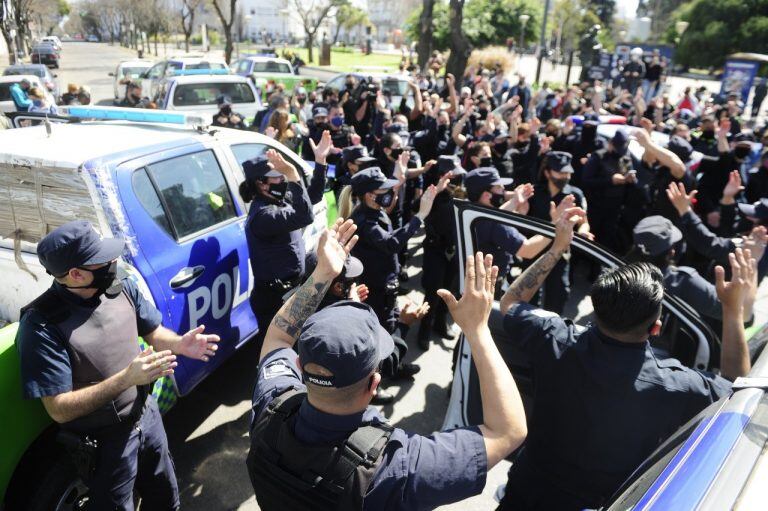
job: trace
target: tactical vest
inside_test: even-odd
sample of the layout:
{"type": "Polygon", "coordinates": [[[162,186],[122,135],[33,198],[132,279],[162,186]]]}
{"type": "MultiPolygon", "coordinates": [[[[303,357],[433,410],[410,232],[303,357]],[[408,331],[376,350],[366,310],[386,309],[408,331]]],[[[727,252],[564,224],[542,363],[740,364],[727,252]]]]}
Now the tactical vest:
{"type": "MultiPolygon", "coordinates": [[[[96,299],[100,303],[95,307],[74,303],[61,297],[54,288],[49,288],[39,297],[21,309],[21,317],[32,310],[42,317],[43,325],[57,331],[68,352],[72,374],[73,391],[101,382],[127,367],[140,352],[134,305],[124,290],[112,297],[103,294],[96,299]]],[[[138,390],[135,386],[124,391],[100,409],[62,425],[67,429],[83,433],[94,432],[140,414],[146,395],[145,389],[138,390]]]]}
{"type": "Polygon", "coordinates": [[[382,459],[382,454],[392,432],[392,428],[385,424],[364,423],[346,439],[333,444],[317,445],[308,445],[296,439],[292,430],[292,421],[306,397],[306,391],[289,388],[274,399],[258,418],[251,432],[251,445],[246,464],[259,506],[262,511],[307,511],[362,510],[363,500],[374,474],[382,459]]]}

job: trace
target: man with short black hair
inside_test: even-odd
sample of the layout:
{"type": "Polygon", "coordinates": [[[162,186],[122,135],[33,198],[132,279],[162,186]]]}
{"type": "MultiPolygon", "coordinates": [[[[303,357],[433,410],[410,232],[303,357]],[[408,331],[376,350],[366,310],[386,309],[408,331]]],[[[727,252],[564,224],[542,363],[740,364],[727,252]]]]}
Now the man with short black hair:
{"type": "MultiPolygon", "coordinates": [[[[527,303],[570,245],[578,216],[568,209],[556,224],[556,236],[550,249],[513,282],[501,300],[500,309],[504,316],[504,327],[518,346],[530,356],[535,390],[529,437],[524,449],[510,470],[505,496],[497,510],[577,510],[600,507],[662,440],[707,406],[730,392],[731,383],[723,377],[685,367],[675,359],[658,357],[648,339],[659,334],[664,293],[663,273],[648,263],[625,265],[603,272],[590,291],[596,322],[586,329],[558,316],[531,306],[527,303]]],[[[731,256],[732,282],[725,282],[723,267],[717,267],[717,293],[723,305],[723,326],[720,374],[730,379],[746,375],[751,365],[743,328],[745,283],[755,277],[757,263],[739,250],[731,256]]]]}

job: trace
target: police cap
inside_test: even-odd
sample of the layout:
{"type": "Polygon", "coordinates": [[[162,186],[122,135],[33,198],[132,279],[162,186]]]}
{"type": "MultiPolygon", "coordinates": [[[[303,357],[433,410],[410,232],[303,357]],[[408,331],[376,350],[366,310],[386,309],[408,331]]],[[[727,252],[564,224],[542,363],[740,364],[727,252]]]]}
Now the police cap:
{"type": "Polygon", "coordinates": [[[59,227],[47,235],[38,243],[37,250],[39,261],[49,274],[58,277],[65,275],[70,269],[90,265],[97,265],[106,263],[116,259],[122,254],[125,244],[124,239],[112,238],[104,238],[98,233],[90,222],[79,220],[67,223],[59,227]]]}
{"type": "Polygon", "coordinates": [[[682,232],[668,219],[658,215],[654,215],[645,218],[638,223],[633,231],[634,243],[639,248],[646,254],[653,256],[659,255],[669,251],[675,244],[682,239],[682,232]]]}
{"type": "Polygon", "coordinates": [[[369,192],[381,189],[390,189],[397,185],[399,181],[395,179],[388,179],[378,167],[373,167],[360,171],[351,177],[351,181],[352,191],[354,195],[359,196],[369,192]]]}
{"type": "Polygon", "coordinates": [[[549,151],[546,157],[545,168],[559,172],[568,173],[572,173],[575,171],[571,165],[572,157],[570,153],[559,151],[549,151]]]}
{"type": "Polygon", "coordinates": [[[467,191],[470,196],[478,196],[484,191],[495,185],[500,185],[505,186],[512,183],[512,178],[501,178],[497,170],[493,167],[482,167],[473,170],[467,173],[464,179],[464,185],[467,191]]]}
{"type": "Polygon", "coordinates": [[[246,179],[253,181],[271,177],[281,177],[282,175],[272,167],[268,159],[264,156],[258,156],[243,163],[243,168],[246,179]]]}

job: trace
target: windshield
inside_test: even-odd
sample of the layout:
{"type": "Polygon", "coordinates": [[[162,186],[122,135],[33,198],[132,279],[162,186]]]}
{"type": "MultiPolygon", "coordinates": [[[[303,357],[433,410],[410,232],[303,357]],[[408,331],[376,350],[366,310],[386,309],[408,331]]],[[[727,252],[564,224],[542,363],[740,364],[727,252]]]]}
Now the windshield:
{"type": "Polygon", "coordinates": [[[37,67],[10,67],[5,70],[3,74],[7,76],[12,75],[34,75],[40,77],[45,77],[45,69],[37,67]]]}
{"type": "Polygon", "coordinates": [[[229,96],[234,104],[243,103],[254,103],[255,99],[254,95],[250,87],[244,83],[201,83],[199,84],[187,84],[179,85],[175,88],[173,105],[178,106],[189,106],[216,105],[216,100],[219,95],[224,95],[229,96]]]}
{"type": "Polygon", "coordinates": [[[143,67],[124,67],[120,70],[123,77],[132,76],[138,76],[145,72],[150,66],[143,67]]]}
{"type": "Polygon", "coordinates": [[[268,61],[266,62],[255,62],[253,66],[253,72],[280,73],[285,73],[290,74],[291,70],[290,66],[286,64],[272,61],[268,61]]]}
{"type": "Polygon", "coordinates": [[[192,64],[186,64],[184,69],[224,69],[226,68],[225,64],[219,63],[212,63],[204,61],[192,64]]]}

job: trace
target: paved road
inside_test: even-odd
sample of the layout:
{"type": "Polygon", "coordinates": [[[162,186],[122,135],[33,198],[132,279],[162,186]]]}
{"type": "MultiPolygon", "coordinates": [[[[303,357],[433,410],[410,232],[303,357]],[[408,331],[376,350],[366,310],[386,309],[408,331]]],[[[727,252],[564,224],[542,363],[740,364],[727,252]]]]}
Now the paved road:
{"type": "MultiPolygon", "coordinates": [[[[250,394],[254,380],[258,355],[251,346],[245,348],[180,402],[165,418],[171,449],[174,454],[181,492],[183,509],[191,511],[226,510],[258,510],[244,464],[248,448],[248,428],[250,409],[250,394]]],[[[419,433],[427,434],[440,428],[446,407],[451,376],[451,355],[454,341],[437,340],[428,352],[421,352],[414,341],[415,330],[409,337],[411,348],[407,359],[421,364],[422,370],[414,380],[388,386],[398,397],[397,403],[381,409],[394,425],[419,433]]],[[[94,102],[110,104],[112,96],[112,78],[107,75],[119,60],[136,56],[133,52],[120,47],[97,43],[64,43],[62,67],[57,74],[63,89],[68,82],[91,87],[94,102]]],[[[487,485],[483,494],[462,503],[444,507],[443,511],[469,511],[494,509],[492,496],[497,486],[504,482],[508,463],[502,463],[489,473],[487,485]]],[[[762,288],[758,307],[762,317],[767,314],[768,289],[767,285],[762,288]]],[[[420,240],[411,243],[414,266],[419,267],[421,251],[416,249],[420,240]]],[[[410,287],[416,288],[420,279],[420,271],[411,270],[410,287]]],[[[414,290],[409,297],[420,302],[422,296],[414,290]]]]}

